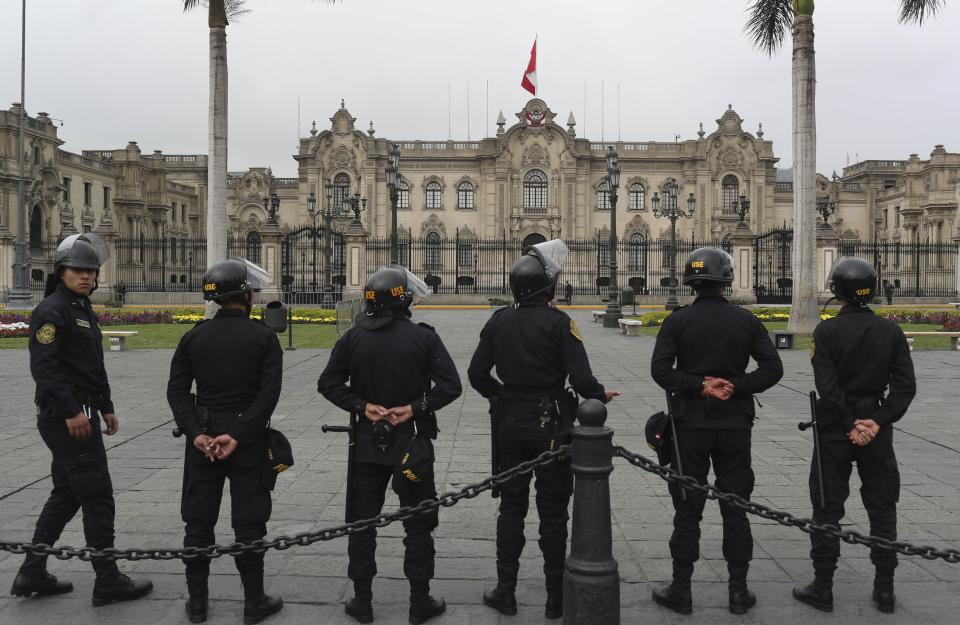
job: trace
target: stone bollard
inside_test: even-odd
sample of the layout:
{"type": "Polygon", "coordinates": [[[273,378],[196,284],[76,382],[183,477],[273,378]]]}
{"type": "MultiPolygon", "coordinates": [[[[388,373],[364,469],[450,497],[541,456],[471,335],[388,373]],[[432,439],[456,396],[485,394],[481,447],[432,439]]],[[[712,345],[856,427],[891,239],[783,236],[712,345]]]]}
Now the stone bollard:
{"type": "Polygon", "coordinates": [[[613,469],[613,431],[603,426],[608,412],[603,403],[593,398],[582,402],[577,411],[579,426],[573,429],[571,469],[575,479],[572,533],[570,554],[565,563],[564,586],[564,625],[620,625],[619,575],[617,563],[612,556],[612,545],[609,476],[613,469]]]}

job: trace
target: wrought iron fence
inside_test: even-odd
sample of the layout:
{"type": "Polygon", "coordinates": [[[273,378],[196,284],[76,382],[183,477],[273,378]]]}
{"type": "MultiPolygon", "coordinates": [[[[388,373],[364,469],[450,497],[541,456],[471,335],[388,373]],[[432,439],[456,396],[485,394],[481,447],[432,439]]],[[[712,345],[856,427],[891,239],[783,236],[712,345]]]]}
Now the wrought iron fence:
{"type": "MultiPolygon", "coordinates": [[[[429,235],[421,238],[401,239],[398,243],[399,262],[421,277],[437,294],[464,294],[509,295],[509,268],[522,252],[522,241],[503,238],[472,238],[458,237],[447,239],[429,235]]],[[[630,286],[640,295],[664,295],[668,293],[671,262],[676,267],[678,280],[680,272],[678,263],[692,250],[704,246],[717,246],[732,251],[729,242],[678,240],[675,249],[669,241],[633,238],[617,241],[618,286],[630,286]]],[[[565,261],[558,291],[569,281],[576,295],[606,295],[609,283],[610,244],[607,238],[564,239],[569,251],[565,261]]],[[[390,258],[390,238],[371,238],[367,240],[367,269],[371,272],[387,264],[390,258]]]]}
{"type": "Polygon", "coordinates": [[[292,305],[319,305],[325,308],[333,308],[342,296],[342,289],[346,282],[346,272],[344,242],[343,235],[321,226],[317,227],[307,225],[299,228],[285,235],[283,239],[282,258],[282,274],[281,283],[284,301],[292,305]]]}
{"type": "MultiPolygon", "coordinates": [[[[198,290],[207,266],[206,261],[207,243],[205,239],[178,238],[174,237],[161,239],[121,238],[116,239],[113,252],[116,256],[117,275],[115,287],[121,284],[129,292],[155,291],[160,292],[188,292],[198,290]]],[[[246,240],[232,239],[227,240],[227,256],[247,256],[253,251],[260,251],[250,250],[246,240]]]]}
{"type": "Polygon", "coordinates": [[[960,248],[957,243],[907,243],[875,241],[841,240],[839,244],[839,255],[860,257],[873,263],[878,275],[877,293],[883,294],[887,283],[894,285],[893,293],[898,296],[921,297],[938,297],[953,296],[957,294],[957,265],[960,248]]]}

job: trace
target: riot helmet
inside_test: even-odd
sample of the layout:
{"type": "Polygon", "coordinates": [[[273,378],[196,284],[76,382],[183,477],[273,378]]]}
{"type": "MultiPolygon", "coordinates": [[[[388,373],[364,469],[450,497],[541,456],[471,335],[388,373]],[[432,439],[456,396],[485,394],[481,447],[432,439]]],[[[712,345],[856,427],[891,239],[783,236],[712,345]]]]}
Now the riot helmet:
{"type": "Polygon", "coordinates": [[[852,302],[859,306],[866,306],[873,298],[877,284],[877,273],[871,264],[864,259],[852,257],[840,257],[832,266],[828,278],[828,288],[836,298],[852,302]]]}
{"type": "Polygon", "coordinates": [[[54,272],[58,274],[61,268],[69,267],[77,269],[88,269],[99,270],[101,266],[109,257],[109,251],[103,239],[94,233],[86,233],[72,235],[64,239],[57,247],[54,258],[54,272]]]}
{"type": "Polygon", "coordinates": [[[688,286],[695,286],[710,284],[728,285],[733,283],[734,275],[733,259],[730,254],[721,248],[713,247],[701,247],[689,254],[684,264],[682,283],[688,286]]]}
{"type": "Polygon", "coordinates": [[[208,301],[222,302],[224,298],[243,293],[252,292],[257,292],[264,288],[269,287],[271,283],[267,273],[261,268],[245,259],[234,257],[214,264],[207,269],[203,281],[203,298],[208,301]]]}
{"type": "Polygon", "coordinates": [[[552,299],[565,258],[569,251],[564,242],[558,239],[553,239],[526,248],[522,256],[512,265],[509,276],[511,291],[517,303],[539,295],[546,295],[548,299],[552,299]]]}
{"type": "Polygon", "coordinates": [[[426,283],[403,266],[398,264],[392,264],[384,267],[372,274],[368,279],[364,287],[365,309],[355,318],[355,323],[364,329],[375,330],[387,325],[395,318],[394,313],[410,315],[409,308],[415,299],[427,296],[429,289],[426,283]]]}

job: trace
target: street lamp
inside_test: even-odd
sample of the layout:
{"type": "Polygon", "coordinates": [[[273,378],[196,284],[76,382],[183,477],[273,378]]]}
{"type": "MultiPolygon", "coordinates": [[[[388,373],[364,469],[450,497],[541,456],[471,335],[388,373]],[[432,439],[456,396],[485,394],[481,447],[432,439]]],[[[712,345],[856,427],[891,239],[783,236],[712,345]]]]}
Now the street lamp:
{"type": "Polygon", "coordinates": [[[622,317],[617,282],[617,260],[616,236],[617,231],[616,216],[617,194],[621,172],[616,151],[612,145],[608,145],[606,154],[607,170],[606,180],[609,192],[610,210],[610,235],[609,246],[610,250],[609,263],[609,285],[608,304],[604,318],[604,327],[618,328],[618,320],[622,317]]]}
{"type": "Polygon", "coordinates": [[[316,267],[316,244],[320,234],[317,227],[317,217],[322,217],[323,221],[324,253],[325,260],[324,273],[324,290],[332,287],[332,250],[331,240],[333,219],[343,217],[345,205],[334,206],[332,200],[334,186],[329,179],[325,179],[323,184],[326,201],[326,207],[318,209],[316,194],[311,191],[307,201],[307,209],[312,222],[312,235],[314,258],[314,284],[317,284],[316,267]]]}
{"type": "Polygon", "coordinates": [[[833,216],[836,210],[836,205],[835,201],[831,199],[829,195],[825,195],[821,196],[818,196],[816,201],[817,211],[820,215],[823,221],[823,228],[830,228],[828,221],[831,216],[833,216]]]}
{"type": "Polygon", "coordinates": [[[317,207],[317,201],[315,192],[311,190],[307,200],[307,211],[312,221],[312,230],[311,234],[312,246],[312,255],[313,277],[312,283],[314,291],[318,290],[317,277],[317,236],[316,219],[318,214],[317,207]]]}
{"type": "Polygon", "coordinates": [[[17,238],[15,242],[15,254],[13,268],[13,285],[8,297],[7,308],[12,309],[31,309],[33,305],[33,297],[29,287],[28,279],[30,263],[26,231],[27,212],[26,207],[25,138],[26,117],[25,106],[25,52],[26,0],[22,0],[21,29],[21,91],[19,117],[19,150],[18,154],[19,166],[18,191],[18,219],[17,238]]]}
{"type": "Polygon", "coordinates": [[[400,151],[397,143],[391,143],[388,153],[388,163],[386,169],[386,176],[391,206],[391,219],[390,260],[391,264],[395,264],[399,263],[397,232],[398,228],[397,219],[397,214],[399,194],[398,186],[400,181],[399,168],[400,151]]]}
{"type": "Polygon", "coordinates": [[[264,209],[268,214],[268,225],[277,225],[277,214],[280,204],[280,198],[275,192],[271,192],[268,197],[264,197],[263,202],[264,209]]]}
{"type": "Polygon", "coordinates": [[[748,227],[745,222],[750,208],[750,201],[746,196],[741,194],[738,200],[733,200],[731,206],[735,212],[737,212],[739,219],[738,227],[748,227]]]}
{"type": "Polygon", "coordinates": [[[678,308],[676,266],[677,244],[676,223],[679,218],[692,218],[694,214],[696,201],[693,192],[689,193],[687,200],[687,210],[685,211],[679,207],[678,200],[679,187],[675,178],[669,178],[662,189],[663,193],[663,205],[661,209],[661,199],[656,191],[652,199],[654,218],[666,217],[671,222],[671,247],[668,260],[670,269],[668,299],[665,308],[670,311],[678,308]]]}

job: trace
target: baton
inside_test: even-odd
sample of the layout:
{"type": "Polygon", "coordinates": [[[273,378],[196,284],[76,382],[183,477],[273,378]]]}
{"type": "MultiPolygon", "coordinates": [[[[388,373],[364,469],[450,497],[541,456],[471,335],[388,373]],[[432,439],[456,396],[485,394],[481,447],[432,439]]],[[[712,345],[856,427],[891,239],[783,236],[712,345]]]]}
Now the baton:
{"type": "Polygon", "coordinates": [[[334,432],[348,433],[349,437],[348,456],[347,479],[345,499],[345,523],[351,523],[353,519],[352,517],[353,485],[353,466],[355,461],[356,425],[355,415],[352,412],[350,418],[351,425],[347,426],[331,425],[322,425],[321,430],[323,433],[334,432]]]}
{"type": "Polygon", "coordinates": [[[820,509],[822,512],[825,508],[825,499],[822,468],[821,447],[820,434],[816,411],[816,391],[811,391],[809,395],[810,399],[811,421],[798,423],[798,428],[801,432],[811,428],[813,429],[814,452],[814,461],[817,474],[819,493],[820,509]]]}
{"type": "MultiPolygon", "coordinates": [[[[667,406],[673,444],[674,457],[676,462],[676,469],[679,475],[684,476],[683,470],[678,438],[673,412],[672,399],[672,394],[668,391],[666,394],[667,406]]],[[[681,485],[680,490],[682,500],[686,503],[687,499],[686,491],[681,485]]]]}

